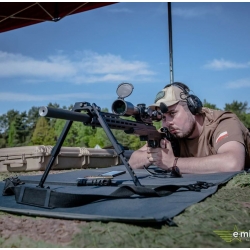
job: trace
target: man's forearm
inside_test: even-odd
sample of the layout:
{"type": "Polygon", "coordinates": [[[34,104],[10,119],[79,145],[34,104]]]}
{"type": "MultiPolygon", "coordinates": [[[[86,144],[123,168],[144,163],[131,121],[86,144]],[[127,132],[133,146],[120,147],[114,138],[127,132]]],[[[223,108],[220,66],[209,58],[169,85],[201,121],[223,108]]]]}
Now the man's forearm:
{"type": "MultiPolygon", "coordinates": [[[[245,162],[245,149],[244,145],[235,141],[231,141],[224,144],[218,149],[217,154],[203,157],[180,157],[177,162],[176,166],[177,165],[182,173],[194,173],[199,174],[206,173],[225,172],[240,171],[244,168],[245,162]]],[[[175,161],[175,157],[173,153],[172,148],[166,143],[165,148],[163,144],[161,148],[156,149],[148,148],[149,160],[157,166],[161,168],[167,170],[174,166],[173,165],[175,161]]]]}
{"type": "MultiPolygon", "coordinates": [[[[203,157],[180,157],[177,162],[177,165],[182,173],[193,173],[200,174],[220,172],[225,172],[240,171],[244,169],[245,161],[245,147],[239,142],[232,141],[228,142],[219,148],[217,154],[203,157]]],[[[146,145],[140,149],[134,152],[131,156],[129,163],[132,168],[143,168],[143,165],[147,167],[152,164],[166,170],[170,169],[173,166],[175,159],[172,149],[170,145],[161,145],[161,148],[147,148],[146,145]]]]}
{"type": "Polygon", "coordinates": [[[244,163],[240,160],[236,163],[235,157],[230,153],[222,153],[224,154],[219,154],[203,157],[195,157],[183,158],[179,158],[177,162],[177,165],[182,173],[193,173],[197,174],[221,172],[241,171],[244,167],[244,163]]]}

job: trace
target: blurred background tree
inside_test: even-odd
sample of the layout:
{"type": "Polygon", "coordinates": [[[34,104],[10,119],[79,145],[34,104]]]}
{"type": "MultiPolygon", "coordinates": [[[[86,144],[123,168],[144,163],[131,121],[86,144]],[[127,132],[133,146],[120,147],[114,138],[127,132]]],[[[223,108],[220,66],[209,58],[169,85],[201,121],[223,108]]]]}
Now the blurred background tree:
{"type": "MultiPolygon", "coordinates": [[[[66,122],[65,120],[44,117],[40,117],[38,112],[39,108],[34,106],[27,112],[20,112],[16,110],[9,110],[7,113],[0,116],[0,148],[33,145],[49,145],[54,146],[60,135],[66,122]]],[[[73,123],[62,146],[81,147],[94,148],[97,144],[102,148],[107,148],[111,146],[111,143],[102,128],[93,128],[89,126],[85,126],[80,122],[73,122],[73,123]]],[[[226,111],[230,111],[236,114],[246,127],[250,128],[250,116],[248,104],[247,102],[234,101],[231,103],[226,103],[224,109],[226,111]]],[[[138,136],[127,134],[120,130],[112,130],[118,142],[126,148],[136,150],[146,143],[144,141],[140,141],[138,136]]],[[[215,104],[210,103],[205,99],[202,106],[219,110],[215,104]]],[[[60,108],[60,105],[56,103],[50,103],[46,106],[60,108]]],[[[154,122],[154,125],[158,130],[161,126],[161,122],[154,122]]],[[[63,109],[71,110],[74,105],[70,105],[67,109],[64,105],[63,109]]],[[[125,119],[135,120],[133,117],[121,117],[125,119]]],[[[107,108],[103,108],[102,112],[109,112],[107,108]]]]}

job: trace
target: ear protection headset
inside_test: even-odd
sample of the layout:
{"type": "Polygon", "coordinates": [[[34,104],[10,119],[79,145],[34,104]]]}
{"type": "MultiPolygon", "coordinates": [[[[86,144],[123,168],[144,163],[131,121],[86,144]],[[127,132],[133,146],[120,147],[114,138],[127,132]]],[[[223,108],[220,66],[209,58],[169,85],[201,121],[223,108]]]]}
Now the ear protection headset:
{"type": "Polygon", "coordinates": [[[180,98],[184,100],[186,100],[188,108],[193,115],[197,115],[195,114],[200,113],[203,106],[201,101],[197,96],[190,94],[189,93],[190,89],[184,84],[179,82],[174,82],[174,83],[166,85],[165,88],[173,85],[179,88],[183,91],[183,94],[187,96],[188,97],[182,98],[182,92],[180,95],[180,98]]]}

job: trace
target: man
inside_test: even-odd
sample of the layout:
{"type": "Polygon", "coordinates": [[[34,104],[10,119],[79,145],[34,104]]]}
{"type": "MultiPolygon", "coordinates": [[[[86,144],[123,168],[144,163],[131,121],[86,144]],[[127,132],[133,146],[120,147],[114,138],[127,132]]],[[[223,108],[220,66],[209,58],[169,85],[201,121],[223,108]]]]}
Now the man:
{"type": "Polygon", "coordinates": [[[173,152],[170,141],[162,139],[160,148],[151,148],[146,145],[133,153],[129,161],[132,168],[140,168],[147,167],[153,164],[165,170],[169,170],[174,166],[178,166],[181,173],[209,173],[222,172],[239,171],[250,166],[250,159],[249,155],[250,149],[250,134],[248,130],[239,120],[236,115],[230,112],[209,109],[202,107],[202,104],[198,97],[189,94],[189,88],[183,83],[176,82],[166,86],[163,90],[158,93],[154,104],[149,106],[153,109],[160,109],[163,114],[162,122],[162,126],[167,128],[172,135],[178,140],[180,151],[180,156],[176,157],[173,152]]]}

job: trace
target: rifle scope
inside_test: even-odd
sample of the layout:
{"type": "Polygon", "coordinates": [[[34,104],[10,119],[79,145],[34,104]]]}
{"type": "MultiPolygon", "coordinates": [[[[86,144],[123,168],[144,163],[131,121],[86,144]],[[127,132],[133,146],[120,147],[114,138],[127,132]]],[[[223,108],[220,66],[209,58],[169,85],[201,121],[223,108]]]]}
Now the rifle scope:
{"type": "Polygon", "coordinates": [[[147,108],[145,104],[139,104],[136,106],[135,107],[132,103],[122,100],[124,99],[118,99],[112,103],[112,112],[115,114],[122,116],[133,116],[137,119],[139,118],[143,121],[150,119],[150,120],[159,121],[162,119],[162,113],[159,111],[153,110],[149,108],[147,108]]]}
{"type": "Polygon", "coordinates": [[[118,97],[119,96],[117,100],[113,102],[112,107],[112,112],[117,115],[124,116],[134,116],[134,118],[138,121],[142,121],[146,123],[150,123],[151,124],[153,120],[156,121],[160,121],[162,118],[162,113],[159,111],[153,110],[149,108],[147,108],[145,104],[139,104],[135,106],[131,103],[123,100],[127,97],[132,93],[134,87],[132,84],[128,83],[121,83],[118,87],[116,93],[117,91],[118,97]]]}
{"type": "Polygon", "coordinates": [[[131,103],[123,100],[121,99],[117,99],[119,100],[114,101],[112,105],[112,111],[114,114],[128,116],[136,115],[140,113],[139,108],[135,106],[131,103]]]}

